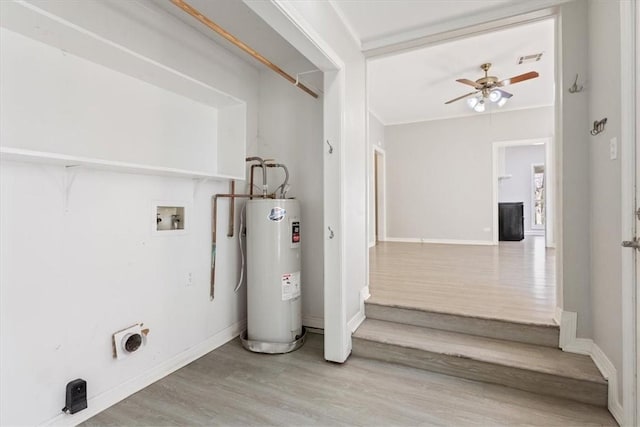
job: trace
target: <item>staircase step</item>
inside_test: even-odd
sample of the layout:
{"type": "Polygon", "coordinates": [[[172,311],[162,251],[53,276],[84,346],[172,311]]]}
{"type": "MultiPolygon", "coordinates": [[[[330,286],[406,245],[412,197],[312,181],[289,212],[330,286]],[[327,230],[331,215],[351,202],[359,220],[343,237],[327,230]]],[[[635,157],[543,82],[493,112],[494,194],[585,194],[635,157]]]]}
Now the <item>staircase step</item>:
{"type": "Polygon", "coordinates": [[[539,345],[556,348],[559,346],[559,326],[554,323],[543,324],[539,323],[527,323],[504,320],[422,310],[416,308],[365,302],[365,313],[367,318],[387,321],[429,328],[462,333],[479,336],[539,345]]]}
{"type": "Polygon", "coordinates": [[[367,318],[353,335],[353,355],[490,383],[498,384],[526,391],[602,406],[607,405],[607,383],[589,356],[566,353],[558,349],[421,327],[367,318]]]}

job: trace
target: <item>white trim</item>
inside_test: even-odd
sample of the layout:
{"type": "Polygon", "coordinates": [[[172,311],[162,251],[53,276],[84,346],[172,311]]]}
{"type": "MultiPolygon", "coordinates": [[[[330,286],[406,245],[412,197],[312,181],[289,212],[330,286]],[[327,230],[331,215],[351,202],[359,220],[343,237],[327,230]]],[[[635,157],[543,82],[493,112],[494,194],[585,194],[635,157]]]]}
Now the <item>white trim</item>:
{"type": "Polygon", "coordinates": [[[83,422],[137,392],[194,361],[237,337],[246,328],[246,321],[242,320],[226,328],[204,341],[178,354],[170,359],[118,386],[89,399],[87,409],[72,415],[62,413],[41,424],[43,425],[74,426],[83,422]]]}
{"type": "Polygon", "coordinates": [[[388,126],[397,126],[411,124],[416,124],[426,122],[448,120],[486,115],[491,115],[507,113],[517,111],[546,108],[554,107],[554,103],[548,104],[530,105],[525,107],[501,109],[496,109],[492,110],[488,109],[483,113],[477,113],[470,109],[468,113],[452,115],[427,118],[417,120],[397,121],[386,122],[378,118],[383,125],[388,126]]]}
{"type": "MultiPolygon", "coordinates": [[[[373,215],[378,226],[379,235],[378,238],[379,241],[385,241],[387,234],[387,206],[386,199],[387,201],[386,168],[386,151],[382,148],[376,145],[372,144],[372,150],[374,165],[375,163],[375,156],[380,155],[382,159],[381,172],[381,182],[377,184],[382,186],[382,224],[379,223],[377,212],[373,215]]],[[[373,178],[377,181],[377,175],[373,178]]],[[[374,246],[375,244],[375,232],[374,234],[374,246]]],[[[374,167],[371,172],[375,172],[374,167]]]]}
{"type": "Polygon", "coordinates": [[[384,126],[388,126],[388,124],[383,121],[380,117],[378,113],[377,113],[368,106],[368,112],[372,115],[384,126]]]}
{"type": "Polygon", "coordinates": [[[472,245],[489,245],[493,246],[495,244],[491,241],[487,240],[469,240],[447,239],[441,239],[419,238],[402,238],[388,237],[383,241],[389,242],[412,243],[440,244],[472,245]]]}
{"type": "Polygon", "coordinates": [[[365,316],[364,311],[359,310],[353,317],[349,320],[348,325],[349,330],[353,333],[355,332],[365,319],[365,316]]]}
{"type": "Polygon", "coordinates": [[[560,326],[559,347],[566,351],[571,351],[564,348],[570,345],[576,340],[577,322],[577,313],[575,312],[564,311],[560,308],[556,307],[556,317],[558,317],[556,320],[560,326]]]}
{"type": "Polygon", "coordinates": [[[602,374],[608,381],[608,409],[620,425],[624,425],[624,412],[618,395],[617,372],[613,364],[597,344],[593,342],[590,354],[592,359],[602,374]]]}
{"type": "Polygon", "coordinates": [[[624,418],[624,412],[618,395],[617,372],[614,366],[599,346],[590,339],[576,337],[577,317],[577,313],[566,311],[560,313],[556,312],[556,315],[560,314],[560,346],[563,351],[578,354],[589,355],[597,366],[603,376],[608,382],[608,409],[620,425],[627,425],[623,422],[624,418]]]}
{"type": "Polygon", "coordinates": [[[312,316],[303,316],[302,319],[302,323],[305,327],[324,330],[324,319],[320,317],[312,316]]]}
{"type": "MultiPolygon", "coordinates": [[[[554,313],[554,317],[553,318],[557,325],[560,326],[561,326],[562,322],[562,316],[563,312],[562,308],[558,307],[555,307],[554,313]]],[[[562,330],[562,328],[559,329],[562,330]]]]}
{"type": "Polygon", "coordinates": [[[327,0],[327,1],[342,22],[347,31],[359,50],[362,50],[362,44],[359,36],[357,32],[351,22],[340,7],[337,5],[335,0],[327,0]]]}
{"type": "MultiPolygon", "coordinates": [[[[620,84],[621,102],[620,133],[621,191],[621,240],[629,240],[637,235],[636,220],[634,212],[638,205],[636,198],[637,160],[636,130],[637,84],[640,80],[636,73],[638,54],[636,20],[640,20],[640,12],[635,1],[619,1],[620,23],[620,84]]],[[[637,378],[638,363],[638,325],[636,320],[640,313],[636,304],[639,293],[637,279],[637,251],[630,249],[623,249],[621,253],[621,266],[622,368],[622,399],[624,403],[624,415],[620,424],[629,425],[636,425],[640,420],[638,400],[639,386],[637,378]]]]}
{"type": "MultiPolygon", "coordinates": [[[[547,204],[546,197],[546,187],[548,183],[547,177],[546,164],[546,158],[544,163],[539,163],[531,164],[530,189],[530,211],[529,213],[531,217],[529,234],[534,234],[541,231],[543,232],[539,235],[544,235],[544,231],[546,228],[546,208],[547,204]],[[535,168],[540,166],[543,168],[544,180],[544,193],[543,204],[545,211],[545,223],[540,225],[534,224],[535,216],[535,186],[534,182],[535,174],[535,168]]],[[[545,151],[545,158],[546,156],[546,144],[543,144],[545,151]]],[[[524,232],[527,234],[527,231],[524,232]]]]}
{"type": "Polygon", "coordinates": [[[9,161],[64,166],[85,167],[89,169],[103,170],[112,172],[190,178],[196,179],[227,180],[239,180],[243,181],[247,178],[243,175],[237,175],[214,174],[204,171],[195,171],[159,166],[147,165],[93,158],[57,153],[36,151],[25,149],[4,146],[0,146],[0,159],[4,161],[9,161]]]}
{"type": "MultiPolygon", "coordinates": [[[[551,143],[551,138],[537,138],[535,139],[507,140],[508,141],[494,141],[492,145],[492,221],[492,244],[498,245],[499,241],[499,215],[498,211],[499,195],[499,177],[501,172],[498,165],[499,149],[508,147],[538,145],[541,143],[545,144],[545,147],[551,143]]],[[[557,215],[553,215],[553,219],[557,217],[557,215]]]]}
{"type": "Polygon", "coordinates": [[[365,313],[365,302],[370,296],[369,286],[364,286],[360,291],[359,295],[360,299],[359,304],[359,310],[348,322],[349,329],[353,334],[366,318],[365,313]]]}
{"type": "Polygon", "coordinates": [[[544,19],[552,15],[556,6],[572,0],[540,0],[536,2],[522,2],[516,5],[503,7],[460,17],[455,19],[431,24],[425,26],[380,37],[362,40],[362,49],[366,57],[388,55],[403,51],[421,48],[425,46],[456,38],[461,38],[518,25],[535,20],[544,19]]]}
{"type": "Polygon", "coordinates": [[[524,234],[526,235],[524,236],[545,236],[545,230],[543,229],[534,229],[530,230],[525,230],[524,234]]]}

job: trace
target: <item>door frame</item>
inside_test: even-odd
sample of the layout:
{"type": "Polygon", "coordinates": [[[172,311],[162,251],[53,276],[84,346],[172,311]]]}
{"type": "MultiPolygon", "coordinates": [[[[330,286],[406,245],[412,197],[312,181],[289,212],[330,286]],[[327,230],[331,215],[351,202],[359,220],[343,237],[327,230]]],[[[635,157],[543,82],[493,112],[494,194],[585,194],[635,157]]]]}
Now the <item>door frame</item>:
{"type": "Polygon", "coordinates": [[[289,42],[324,74],[323,115],[323,130],[324,170],[323,174],[324,220],[324,274],[323,278],[324,292],[324,358],[329,361],[341,363],[345,361],[351,352],[351,332],[347,326],[345,273],[342,262],[345,251],[344,226],[345,222],[344,201],[344,176],[345,168],[343,152],[345,117],[345,64],[341,58],[290,3],[278,0],[268,1],[245,1],[245,4],[289,42]],[[333,173],[326,173],[329,167],[333,173]]]}
{"type": "MultiPolygon", "coordinates": [[[[621,1],[619,5],[620,20],[621,62],[621,127],[620,142],[621,166],[621,240],[629,240],[634,236],[638,236],[638,221],[634,213],[639,204],[637,199],[636,186],[640,184],[637,180],[637,156],[640,151],[640,144],[636,139],[636,135],[640,134],[640,125],[637,121],[636,112],[640,110],[640,101],[635,90],[640,86],[640,78],[635,71],[640,68],[640,47],[636,41],[637,30],[640,25],[640,10],[634,1],[621,1]]],[[[623,249],[621,266],[622,294],[622,395],[624,425],[637,425],[640,420],[640,406],[637,402],[640,392],[640,383],[637,377],[640,360],[640,341],[637,334],[640,330],[640,282],[637,269],[638,251],[630,249],[623,249]]]]}
{"type": "MultiPolygon", "coordinates": [[[[374,200],[374,206],[370,213],[369,217],[370,225],[372,222],[374,226],[374,234],[373,242],[369,242],[370,247],[374,246],[379,241],[385,241],[387,236],[386,232],[387,228],[386,191],[386,151],[382,148],[376,145],[372,145],[372,191],[371,193],[374,200]],[[379,157],[380,163],[376,163],[379,157]],[[383,197],[378,197],[381,193],[383,197]],[[377,178],[380,174],[380,179],[377,178]],[[378,233],[375,232],[376,228],[378,233]]],[[[370,229],[371,225],[367,228],[370,229]]]]}
{"type": "MultiPolygon", "coordinates": [[[[544,163],[532,163],[530,166],[530,174],[529,187],[531,191],[530,198],[530,210],[529,214],[531,215],[530,230],[531,234],[536,235],[536,232],[539,236],[541,230],[546,230],[547,222],[547,189],[546,187],[548,182],[547,177],[546,158],[544,163]],[[535,216],[535,190],[534,186],[535,168],[542,166],[544,176],[543,180],[544,184],[543,189],[543,202],[545,213],[544,224],[540,226],[533,223],[535,216]]],[[[545,146],[545,159],[546,157],[546,144],[545,146]]],[[[545,234],[545,243],[546,241],[546,231],[545,234]]]]}
{"type": "MultiPolygon", "coordinates": [[[[547,165],[548,153],[554,150],[552,138],[536,138],[532,139],[501,141],[495,141],[492,145],[492,234],[493,245],[499,245],[499,217],[498,213],[499,177],[499,150],[502,148],[522,146],[530,146],[544,144],[545,148],[545,174],[548,184],[546,189],[552,189],[552,191],[548,191],[545,196],[545,202],[552,198],[558,192],[554,190],[559,184],[560,180],[555,179],[556,176],[562,177],[560,170],[554,172],[553,164],[547,165]]],[[[545,215],[547,220],[545,224],[545,244],[548,248],[552,242],[547,237],[548,229],[556,229],[556,224],[560,215],[556,212],[555,207],[559,205],[555,203],[545,203],[545,215]]],[[[562,166],[558,165],[559,169],[562,166]]]]}

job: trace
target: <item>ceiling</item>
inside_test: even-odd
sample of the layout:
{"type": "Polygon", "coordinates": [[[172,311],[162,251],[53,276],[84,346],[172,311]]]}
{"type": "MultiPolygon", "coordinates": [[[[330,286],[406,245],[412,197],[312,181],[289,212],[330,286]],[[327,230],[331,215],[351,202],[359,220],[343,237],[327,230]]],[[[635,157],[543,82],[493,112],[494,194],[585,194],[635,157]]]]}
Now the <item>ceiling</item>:
{"type": "Polygon", "coordinates": [[[388,56],[371,58],[368,62],[368,83],[369,109],[386,125],[465,116],[553,105],[554,99],[554,21],[550,19],[507,29],[452,41],[388,56]],[[479,65],[486,62],[494,64],[488,74],[496,76],[501,80],[530,71],[538,71],[540,77],[503,88],[514,95],[504,107],[499,108],[495,105],[489,105],[484,113],[476,113],[467,106],[464,99],[445,106],[446,101],[473,91],[473,87],[456,82],[459,77],[476,80],[484,75],[479,65]],[[518,57],[543,52],[541,61],[517,65],[518,57]]]}
{"type": "Polygon", "coordinates": [[[373,1],[351,0],[330,0],[332,4],[352,31],[354,35],[363,45],[370,44],[378,40],[388,39],[396,35],[431,26],[482,13],[491,13],[527,1],[525,0],[384,0],[373,1]]]}

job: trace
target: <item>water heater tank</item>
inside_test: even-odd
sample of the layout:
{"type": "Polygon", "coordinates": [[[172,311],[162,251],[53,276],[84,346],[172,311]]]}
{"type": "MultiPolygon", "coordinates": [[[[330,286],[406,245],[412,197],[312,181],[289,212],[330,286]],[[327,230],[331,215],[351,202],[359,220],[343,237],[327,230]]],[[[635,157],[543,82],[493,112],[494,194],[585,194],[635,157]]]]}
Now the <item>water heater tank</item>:
{"type": "Polygon", "coordinates": [[[301,318],[301,227],[299,202],[292,199],[254,199],[247,202],[246,211],[247,257],[247,332],[243,342],[248,350],[271,353],[282,353],[294,350],[302,344],[304,339],[301,318]]]}

